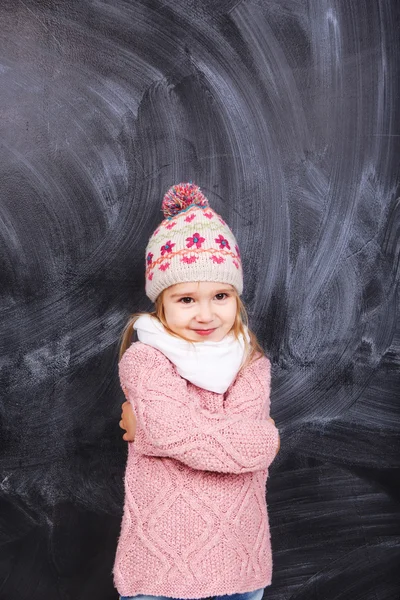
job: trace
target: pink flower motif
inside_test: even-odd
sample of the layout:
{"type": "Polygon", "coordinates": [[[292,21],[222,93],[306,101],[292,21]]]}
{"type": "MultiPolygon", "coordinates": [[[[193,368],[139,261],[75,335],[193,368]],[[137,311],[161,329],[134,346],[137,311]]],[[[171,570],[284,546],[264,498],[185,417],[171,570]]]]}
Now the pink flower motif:
{"type": "Polygon", "coordinates": [[[202,244],[205,240],[205,238],[201,237],[199,233],[194,233],[192,237],[190,237],[186,238],[187,243],[187,247],[190,248],[194,245],[198,248],[200,248],[202,244]]]}
{"type": "Polygon", "coordinates": [[[175,243],[172,243],[170,239],[165,245],[161,247],[161,255],[164,256],[164,254],[172,252],[172,249],[175,245],[175,243]]]}
{"type": "Polygon", "coordinates": [[[238,270],[239,268],[239,263],[238,265],[237,261],[233,260],[233,264],[235,265],[238,270]]]}
{"type": "Polygon", "coordinates": [[[154,255],[151,253],[150,252],[147,256],[146,261],[147,259],[147,264],[150,265],[151,265],[152,261],[154,255]]]}
{"type": "Polygon", "coordinates": [[[151,281],[153,278],[154,272],[153,272],[148,275],[148,279],[151,281]]]}
{"type": "Polygon", "coordinates": [[[166,225],[166,228],[170,230],[171,229],[176,225],[176,222],[174,221],[170,223],[171,224],[166,225]]]}
{"type": "Polygon", "coordinates": [[[159,267],[160,270],[165,271],[169,268],[170,264],[168,261],[167,263],[165,263],[159,267]]]}
{"type": "Polygon", "coordinates": [[[230,246],[228,240],[226,240],[220,233],[219,238],[214,239],[216,240],[214,241],[219,244],[221,249],[226,249],[224,248],[230,249],[230,246]]]}
{"type": "Polygon", "coordinates": [[[204,214],[203,212],[204,216],[211,220],[213,217],[214,216],[213,213],[209,212],[204,212],[204,214]]]}
{"type": "Polygon", "coordinates": [[[186,222],[191,222],[196,216],[195,212],[194,214],[193,212],[192,214],[187,216],[185,219],[186,222]]]}
{"type": "Polygon", "coordinates": [[[159,233],[160,229],[161,228],[157,228],[154,233],[153,236],[155,236],[159,233]]]}
{"type": "Polygon", "coordinates": [[[209,258],[215,263],[220,264],[224,262],[226,260],[222,257],[218,257],[214,255],[213,255],[209,258]]]}
{"type": "Polygon", "coordinates": [[[190,257],[184,256],[181,262],[183,262],[189,264],[194,263],[198,258],[198,256],[192,256],[190,257]]]}
{"type": "Polygon", "coordinates": [[[240,251],[238,245],[235,245],[235,250],[238,257],[241,258],[241,256],[240,251]]]}

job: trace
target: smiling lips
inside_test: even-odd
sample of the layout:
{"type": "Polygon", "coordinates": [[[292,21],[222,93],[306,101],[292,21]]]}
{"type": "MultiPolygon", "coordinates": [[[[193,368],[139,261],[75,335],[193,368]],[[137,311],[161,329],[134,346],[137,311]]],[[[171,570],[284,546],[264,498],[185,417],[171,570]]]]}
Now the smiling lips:
{"type": "Polygon", "coordinates": [[[216,328],[212,329],[202,330],[193,330],[200,335],[204,335],[205,336],[209,335],[213,332],[214,332],[216,328]]]}

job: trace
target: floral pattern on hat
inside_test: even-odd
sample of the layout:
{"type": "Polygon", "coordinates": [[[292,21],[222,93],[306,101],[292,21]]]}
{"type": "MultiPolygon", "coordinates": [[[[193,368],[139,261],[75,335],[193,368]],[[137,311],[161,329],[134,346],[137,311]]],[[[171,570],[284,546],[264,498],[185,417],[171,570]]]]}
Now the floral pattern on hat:
{"type": "Polygon", "coordinates": [[[191,264],[197,261],[198,260],[198,256],[193,256],[187,257],[189,256],[184,256],[181,261],[187,264],[191,264]]]}
{"type": "Polygon", "coordinates": [[[225,262],[225,260],[224,258],[220,256],[218,257],[214,255],[213,254],[210,258],[213,262],[217,264],[221,264],[221,263],[225,262]]]}
{"type": "Polygon", "coordinates": [[[201,247],[205,240],[205,238],[199,235],[201,234],[197,233],[194,233],[193,236],[186,238],[187,245],[186,243],[187,248],[191,248],[194,245],[196,245],[196,248],[201,248],[201,247]]]}
{"type": "Polygon", "coordinates": [[[220,245],[220,249],[226,249],[230,250],[230,245],[227,239],[222,236],[222,234],[220,234],[218,238],[215,239],[215,242],[220,245]]]}
{"type": "Polygon", "coordinates": [[[171,242],[171,240],[169,240],[165,245],[161,247],[161,255],[164,256],[164,254],[172,252],[172,248],[177,244],[171,242]]]}

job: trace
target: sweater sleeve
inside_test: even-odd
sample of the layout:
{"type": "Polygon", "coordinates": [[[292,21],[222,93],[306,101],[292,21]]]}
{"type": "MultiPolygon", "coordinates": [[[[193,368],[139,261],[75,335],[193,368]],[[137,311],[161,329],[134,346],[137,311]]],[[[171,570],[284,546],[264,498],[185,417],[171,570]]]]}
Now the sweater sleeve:
{"type": "Polygon", "coordinates": [[[225,394],[225,410],[232,415],[238,413],[255,418],[269,418],[270,412],[271,365],[269,359],[265,356],[260,356],[250,364],[243,368],[225,394]]]}
{"type": "Polygon", "coordinates": [[[278,430],[272,422],[264,418],[248,418],[240,414],[211,413],[200,406],[200,397],[190,392],[187,382],[179,376],[171,362],[158,351],[141,343],[135,343],[126,351],[119,364],[120,381],[126,395],[133,406],[137,420],[137,429],[134,443],[136,451],[144,455],[174,458],[195,469],[231,473],[242,473],[267,469],[275,457],[278,441],[278,430]]]}

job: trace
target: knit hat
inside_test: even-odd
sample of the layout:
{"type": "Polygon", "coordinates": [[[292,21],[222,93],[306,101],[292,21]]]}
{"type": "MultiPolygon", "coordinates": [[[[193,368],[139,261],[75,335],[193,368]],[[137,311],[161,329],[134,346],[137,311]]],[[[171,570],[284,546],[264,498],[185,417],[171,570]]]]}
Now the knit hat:
{"type": "Polygon", "coordinates": [[[208,201],[198,186],[191,183],[181,183],[170,188],[163,198],[162,207],[165,218],[150,238],[146,250],[146,295],[154,302],[163,290],[175,284],[185,282],[209,281],[230,284],[235,287],[239,295],[243,292],[243,274],[239,249],[235,237],[223,219],[209,207],[208,201]]]}

